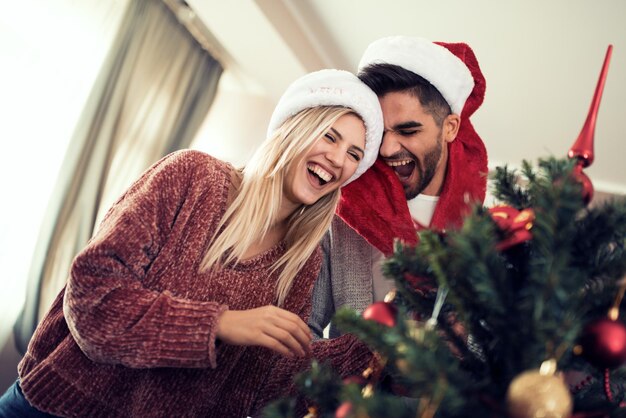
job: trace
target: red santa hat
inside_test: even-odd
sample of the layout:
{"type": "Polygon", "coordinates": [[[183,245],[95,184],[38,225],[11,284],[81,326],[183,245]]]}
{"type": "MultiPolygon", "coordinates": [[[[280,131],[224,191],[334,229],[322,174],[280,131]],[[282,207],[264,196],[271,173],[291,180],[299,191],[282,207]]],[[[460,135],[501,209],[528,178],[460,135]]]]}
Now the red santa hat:
{"type": "Polygon", "coordinates": [[[419,75],[430,82],[441,94],[449,105],[453,113],[460,114],[466,101],[474,86],[474,80],[469,69],[462,60],[445,47],[422,38],[402,36],[393,36],[376,40],[368,46],[361,59],[358,66],[359,71],[368,66],[378,64],[394,64],[419,75]]]}
{"type": "Polygon", "coordinates": [[[344,186],[361,176],[376,161],[382,138],[383,125],[382,112],[378,98],[372,90],[351,72],[333,69],[324,69],[303,75],[290,84],[279,100],[272,114],[266,135],[270,135],[277,129],[290,117],[305,109],[320,106],[343,106],[351,109],[359,115],[364,122],[366,133],[364,154],[354,174],[345,182],[344,186]]]}
{"type": "MultiPolygon", "coordinates": [[[[485,80],[472,49],[465,43],[430,42],[421,38],[405,37],[386,37],[371,44],[366,51],[361,61],[360,68],[373,64],[385,63],[399,66],[423,77],[438,89],[453,111],[461,116],[461,123],[456,139],[448,144],[448,162],[445,182],[431,222],[430,228],[443,229],[459,227],[471,204],[484,201],[487,181],[487,153],[483,142],[474,129],[469,118],[483,102],[485,91],[485,80]]],[[[395,173],[379,158],[375,164],[358,179],[342,190],[342,199],[337,210],[338,215],[371,244],[387,255],[392,254],[394,240],[399,239],[409,244],[417,243],[416,230],[410,214],[403,189],[395,173]]]]}

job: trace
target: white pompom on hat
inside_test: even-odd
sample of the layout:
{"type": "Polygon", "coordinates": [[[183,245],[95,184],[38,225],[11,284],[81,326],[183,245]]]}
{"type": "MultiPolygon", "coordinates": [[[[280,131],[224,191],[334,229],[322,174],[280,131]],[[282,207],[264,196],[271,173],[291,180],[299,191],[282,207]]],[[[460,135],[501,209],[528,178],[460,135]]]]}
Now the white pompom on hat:
{"type": "Polygon", "coordinates": [[[351,109],[361,117],[364,122],[366,133],[364,155],[360,161],[356,171],[344,186],[362,175],[376,160],[382,138],[383,128],[383,117],[378,98],[373,91],[353,74],[347,71],[331,69],[326,69],[307,74],[299,78],[292,83],[281,97],[271,117],[267,133],[268,137],[290,117],[305,109],[320,106],[343,106],[351,109]]]}
{"type": "Polygon", "coordinates": [[[474,87],[474,80],[470,71],[463,61],[446,48],[423,38],[404,36],[391,36],[374,41],[368,46],[362,57],[358,66],[358,72],[369,65],[378,64],[390,64],[399,66],[420,76],[427,80],[439,91],[450,106],[453,113],[460,115],[466,101],[474,87]]]}

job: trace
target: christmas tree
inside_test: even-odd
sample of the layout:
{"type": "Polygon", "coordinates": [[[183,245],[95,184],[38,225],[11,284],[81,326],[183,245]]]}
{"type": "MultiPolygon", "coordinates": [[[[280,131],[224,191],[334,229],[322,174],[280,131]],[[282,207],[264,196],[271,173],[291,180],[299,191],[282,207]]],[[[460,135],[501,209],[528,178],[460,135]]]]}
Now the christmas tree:
{"type": "MultiPolygon", "coordinates": [[[[459,230],[441,232],[428,230],[420,232],[417,247],[396,242],[394,255],[384,264],[384,274],[395,281],[396,289],[384,302],[375,302],[361,314],[346,310],[338,313],[334,320],[343,331],[355,334],[376,353],[376,360],[362,375],[340,380],[328,366],[314,363],[310,371],[298,377],[298,388],[315,406],[310,409],[309,417],[571,417],[626,417],[626,307],[621,304],[626,286],[626,198],[588,207],[594,189],[582,169],[593,163],[593,137],[594,125],[611,52],[610,46],[586,124],[566,159],[541,158],[536,166],[525,161],[519,171],[502,166],[493,173],[493,194],[501,204],[490,208],[476,206],[459,230]]],[[[284,399],[265,410],[268,417],[293,417],[294,399],[284,399]]]]}

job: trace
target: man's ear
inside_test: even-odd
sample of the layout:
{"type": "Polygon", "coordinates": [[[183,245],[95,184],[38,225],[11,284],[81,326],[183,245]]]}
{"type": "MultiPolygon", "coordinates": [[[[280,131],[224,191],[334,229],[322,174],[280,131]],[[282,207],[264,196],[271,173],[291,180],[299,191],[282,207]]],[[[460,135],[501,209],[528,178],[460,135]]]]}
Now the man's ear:
{"type": "Polygon", "coordinates": [[[454,113],[447,115],[442,124],[442,137],[445,142],[452,142],[456,137],[458,133],[460,126],[461,120],[459,115],[454,113]]]}

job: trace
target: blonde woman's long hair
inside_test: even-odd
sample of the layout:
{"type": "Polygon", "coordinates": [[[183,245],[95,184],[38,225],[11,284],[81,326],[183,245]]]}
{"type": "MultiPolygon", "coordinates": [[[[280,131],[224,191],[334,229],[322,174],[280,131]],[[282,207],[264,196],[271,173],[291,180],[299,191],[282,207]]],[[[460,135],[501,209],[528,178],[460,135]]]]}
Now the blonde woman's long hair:
{"type": "MultiPolygon", "coordinates": [[[[297,163],[340,117],[346,114],[357,114],[349,108],[338,106],[322,106],[306,109],[289,118],[271,135],[262,143],[246,166],[242,170],[243,178],[234,200],[227,210],[218,227],[212,243],[205,254],[200,267],[201,272],[213,268],[221,268],[226,264],[239,262],[247,249],[257,242],[263,240],[277,218],[283,197],[283,186],[286,174],[292,165],[297,163]]],[[[290,290],[295,277],[315,249],[330,226],[335,210],[340,198],[340,190],[338,189],[320,198],[312,205],[303,205],[292,213],[287,220],[288,224],[285,240],[286,252],[272,265],[272,272],[280,271],[276,289],[277,305],[282,306],[290,290]]]]}

